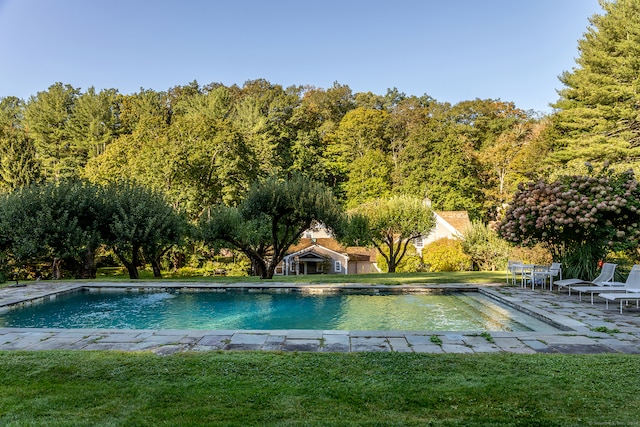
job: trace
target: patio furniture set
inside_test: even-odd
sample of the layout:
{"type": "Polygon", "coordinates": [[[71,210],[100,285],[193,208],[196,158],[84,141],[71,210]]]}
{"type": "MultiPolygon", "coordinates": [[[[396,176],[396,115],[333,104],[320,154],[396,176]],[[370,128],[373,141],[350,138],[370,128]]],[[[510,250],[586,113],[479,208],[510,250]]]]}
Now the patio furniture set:
{"type": "Polygon", "coordinates": [[[567,288],[570,296],[572,291],[578,292],[580,300],[582,300],[582,293],[588,293],[591,297],[591,303],[594,304],[594,295],[604,299],[608,308],[609,301],[620,301],[620,313],[622,313],[623,305],[632,301],[636,301],[636,307],[640,308],[640,265],[636,264],[632,268],[625,282],[614,281],[615,272],[617,265],[612,263],[603,263],[599,275],[591,281],[577,278],[563,279],[561,263],[556,263],[546,266],[522,263],[521,261],[509,261],[507,268],[507,284],[516,285],[523,287],[531,286],[532,291],[537,285],[544,289],[549,282],[549,289],[553,292],[553,285],[557,286],[558,292],[562,288],[567,288]]]}

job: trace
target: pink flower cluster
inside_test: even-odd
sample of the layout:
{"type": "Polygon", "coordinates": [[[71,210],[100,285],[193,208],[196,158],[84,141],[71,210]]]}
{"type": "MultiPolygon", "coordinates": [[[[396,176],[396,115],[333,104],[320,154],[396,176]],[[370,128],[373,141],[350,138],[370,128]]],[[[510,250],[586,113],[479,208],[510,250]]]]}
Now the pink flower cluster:
{"type": "Polygon", "coordinates": [[[511,242],[526,245],[542,242],[553,244],[605,243],[611,246],[619,243],[625,246],[638,244],[640,236],[640,189],[632,171],[620,173],[604,173],[599,176],[567,176],[549,184],[543,180],[520,185],[498,229],[501,236],[511,242]]]}

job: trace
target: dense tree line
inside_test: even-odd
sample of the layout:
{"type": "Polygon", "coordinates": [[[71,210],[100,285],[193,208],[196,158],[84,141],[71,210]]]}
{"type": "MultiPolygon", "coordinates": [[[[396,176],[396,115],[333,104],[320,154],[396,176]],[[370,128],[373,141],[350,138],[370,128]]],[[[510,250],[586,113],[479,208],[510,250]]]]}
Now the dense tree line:
{"type": "Polygon", "coordinates": [[[337,84],[327,90],[310,87],[282,87],[264,80],[248,81],[242,87],[213,84],[202,86],[195,82],[160,92],[149,89],[125,96],[114,89],[98,91],[91,87],[84,92],[67,84],[58,83],[24,101],[10,96],[0,100],[0,149],[3,161],[0,170],[0,188],[7,192],[26,184],[80,178],[99,184],[126,180],[166,194],[172,205],[195,219],[211,204],[237,205],[253,181],[270,175],[285,176],[296,172],[330,187],[348,209],[370,200],[400,194],[431,199],[436,210],[465,209],[475,218],[492,219],[498,207],[505,202],[526,173],[539,171],[539,166],[526,161],[527,154],[546,150],[540,131],[546,124],[505,101],[476,99],[451,106],[426,96],[416,97],[390,90],[384,95],[353,93],[348,86],[337,84]]]}

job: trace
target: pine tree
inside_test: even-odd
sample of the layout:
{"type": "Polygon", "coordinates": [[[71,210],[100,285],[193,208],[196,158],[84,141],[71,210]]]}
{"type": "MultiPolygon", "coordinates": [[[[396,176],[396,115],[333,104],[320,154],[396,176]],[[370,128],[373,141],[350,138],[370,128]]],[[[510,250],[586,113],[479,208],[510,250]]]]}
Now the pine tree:
{"type": "Polygon", "coordinates": [[[44,178],[48,181],[58,181],[62,179],[77,176],[83,159],[75,149],[69,132],[68,125],[79,90],[71,86],[60,83],[55,83],[46,91],[38,92],[37,96],[32,96],[26,106],[25,115],[25,122],[30,136],[34,141],[38,158],[41,162],[41,171],[44,178]]]}
{"type": "Polygon", "coordinates": [[[24,102],[16,97],[0,98],[0,189],[12,191],[20,187],[32,184],[39,180],[39,164],[36,157],[34,141],[30,138],[23,124],[24,102]]]}
{"type": "Polygon", "coordinates": [[[590,18],[590,26],[578,44],[580,54],[572,71],[563,73],[559,79],[566,87],[559,91],[560,99],[552,106],[558,110],[553,119],[557,149],[553,159],[570,168],[588,161],[602,162],[606,161],[616,164],[633,165],[640,154],[640,115],[637,110],[640,105],[640,3],[636,0],[600,0],[605,13],[601,15],[597,14],[590,18]]]}

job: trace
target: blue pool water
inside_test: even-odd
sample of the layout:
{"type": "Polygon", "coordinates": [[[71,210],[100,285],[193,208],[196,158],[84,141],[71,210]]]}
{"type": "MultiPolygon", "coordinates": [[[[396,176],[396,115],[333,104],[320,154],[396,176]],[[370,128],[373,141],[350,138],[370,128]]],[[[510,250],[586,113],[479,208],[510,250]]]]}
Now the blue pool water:
{"type": "Polygon", "coordinates": [[[49,302],[32,305],[0,313],[0,327],[154,329],[250,329],[255,330],[294,329],[349,330],[417,330],[440,331],[508,331],[553,330],[551,326],[515,310],[511,310],[478,293],[428,294],[323,294],[313,295],[298,293],[194,292],[145,292],[139,293],[109,292],[80,292],[61,296],[49,302]]]}

